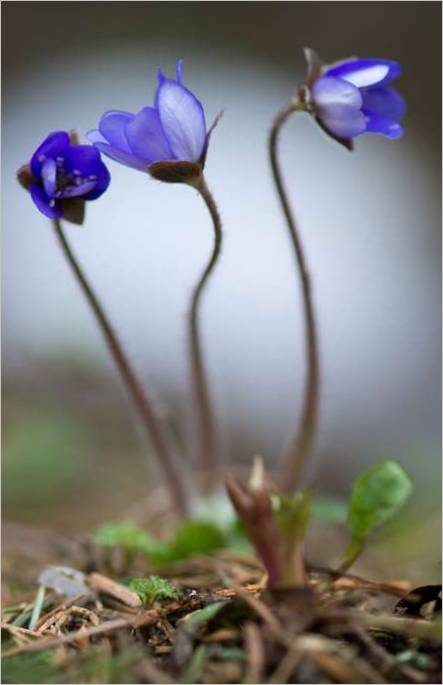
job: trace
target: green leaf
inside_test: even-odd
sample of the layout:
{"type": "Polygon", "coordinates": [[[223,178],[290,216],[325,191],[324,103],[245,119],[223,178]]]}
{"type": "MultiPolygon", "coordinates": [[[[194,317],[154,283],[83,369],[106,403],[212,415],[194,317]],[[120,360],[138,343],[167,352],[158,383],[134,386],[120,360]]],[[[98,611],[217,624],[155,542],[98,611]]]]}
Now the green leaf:
{"type": "Polygon", "coordinates": [[[184,559],[197,554],[208,554],[227,545],[229,538],[229,532],[225,533],[216,523],[209,521],[196,519],[185,522],[178,528],[170,541],[160,541],[153,538],[144,530],[131,521],[105,524],[94,531],[93,538],[99,544],[111,546],[120,546],[130,553],[137,551],[145,553],[154,564],[161,565],[184,559]]]}
{"type": "Polygon", "coordinates": [[[196,554],[208,554],[215,550],[225,546],[225,537],[219,527],[214,522],[199,520],[192,520],[185,523],[178,528],[173,539],[170,544],[169,555],[169,560],[172,561],[184,559],[196,554]]]}
{"type": "Polygon", "coordinates": [[[186,629],[194,629],[201,624],[209,621],[217,615],[217,614],[226,603],[225,601],[220,601],[210,604],[203,608],[195,611],[189,614],[184,618],[183,617],[182,622],[186,629]]]}
{"type": "Polygon", "coordinates": [[[246,660],[246,655],[243,649],[236,647],[224,647],[220,646],[218,649],[217,655],[219,659],[227,661],[242,661],[246,660]]]}
{"type": "Polygon", "coordinates": [[[407,500],[412,490],[412,483],[410,478],[399,463],[388,460],[374,466],[358,477],[353,486],[348,509],[348,524],[354,541],[363,541],[377,527],[385,523],[397,513],[407,500]]]}
{"type": "Polygon", "coordinates": [[[150,605],[157,601],[178,599],[180,592],[167,580],[156,575],[152,575],[146,578],[133,578],[129,584],[129,588],[135,592],[144,604],[150,605]]]}
{"type": "Polygon", "coordinates": [[[120,546],[128,552],[141,551],[153,558],[157,557],[161,558],[166,548],[165,543],[154,539],[144,530],[131,521],[122,521],[124,522],[111,523],[105,524],[96,529],[93,534],[94,541],[105,546],[120,546]]]}
{"type": "Polygon", "coordinates": [[[194,652],[188,665],[180,677],[178,682],[185,684],[194,684],[199,682],[203,674],[204,668],[206,664],[207,654],[208,648],[204,645],[199,645],[194,652]]]}

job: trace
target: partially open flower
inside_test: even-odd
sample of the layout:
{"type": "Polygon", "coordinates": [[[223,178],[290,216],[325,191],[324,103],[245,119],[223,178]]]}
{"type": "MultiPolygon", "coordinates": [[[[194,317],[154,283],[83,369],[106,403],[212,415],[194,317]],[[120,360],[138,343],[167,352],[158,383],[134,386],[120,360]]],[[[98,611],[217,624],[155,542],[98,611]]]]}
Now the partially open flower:
{"type": "Polygon", "coordinates": [[[204,165],[210,131],[207,131],[204,109],[199,100],[182,83],[182,62],[178,60],[176,66],[176,79],[167,78],[160,69],[158,73],[159,84],[155,95],[154,106],[142,108],[137,114],[114,110],[106,112],[100,119],[97,130],[90,131],[87,135],[89,140],[102,152],[114,160],[137,170],[148,171],[156,178],[169,182],[185,182],[194,175],[199,176],[204,165]]]}
{"type": "Polygon", "coordinates": [[[365,59],[351,58],[322,69],[318,58],[314,51],[306,48],[305,52],[309,68],[308,78],[304,86],[306,103],[326,132],[340,142],[348,146],[354,137],[368,133],[378,133],[392,139],[399,138],[403,133],[403,128],[399,121],[405,115],[405,101],[390,85],[400,74],[401,68],[397,62],[383,59],[365,59]]]}
{"type": "Polygon", "coordinates": [[[66,131],[57,131],[48,135],[34,153],[29,164],[22,167],[18,172],[18,181],[29,191],[36,206],[44,215],[52,219],[66,218],[76,223],[83,223],[84,201],[95,200],[104,193],[110,183],[110,174],[101,159],[99,151],[90,145],[78,145],[74,134],[69,135],[66,131]]]}

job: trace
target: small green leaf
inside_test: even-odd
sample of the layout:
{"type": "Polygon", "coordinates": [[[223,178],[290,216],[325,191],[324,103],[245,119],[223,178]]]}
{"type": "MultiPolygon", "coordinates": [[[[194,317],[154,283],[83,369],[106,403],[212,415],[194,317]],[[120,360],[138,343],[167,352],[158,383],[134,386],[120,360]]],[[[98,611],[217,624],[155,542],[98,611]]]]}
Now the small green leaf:
{"type": "Polygon", "coordinates": [[[227,603],[223,601],[221,601],[210,604],[203,608],[195,611],[189,614],[181,620],[186,629],[194,629],[202,623],[206,623],[216,616],[223,606],[227,603]]]}
{"type": "Polygon", "coordinates": [[[420,653],[414,650],[406,650],[396,655],[397,663],[408,664],[414,667],[422,670],[426,670],[429,666],[430,659],[428,655],[420,653]]]}
{"type": "Polygon", "coordinates": [[[348,524],[354,540],[363,541],[377,527],[385,523],[397,513],[407,500],[412,490],[412,481],[399,463],[388,460],[374,466],[358,477],[353,486],[348,511],[348,524]]]}
{"type": "Polygon", "coordinates": [[[217,654],[218,658],[222,660],[229,661],[245,661],[246,657],[244,650],[240,648],[236,647],[219,647],[217,654]]]}
{"type": "Polygon", "coordinates": [[[124,521],[122,522],[110,523],[102,525],[94,531],[93,536],[94,541],[105,546],[120,546],[128,552],[132,552],[141,551],[151,557],[162,556],[166,547],[165,543],[154,539],[143,529],[131,521],[124,521]]]}
{"type": "Polygon", "coordinates": [[[215,550],[224,547],[225,543],[225,537],[219,527],[213,522],[201,520],[192,520],[185,523],[178,528],[170,545],[170,561],[180,560],[198,554],[208,554],[215,550]]]}
{"type": "Polygon", "coordinates": [[[199,682],[203,674],[203,671],[206,663],[207,655],[207,647],[204,645],[199,645],[194,652],[188,665],[180,677],[178,682],[185,684],[194,684],[199,682]]]}
{"type": "Polygon", "coordinates": [[[144,604],[150,605],[157,601],[178,599],[180,592],[167,580],[156,575],[152,575],[146,578],[133,578],[129,584],[129,588],[135,592],[144,604]]]}

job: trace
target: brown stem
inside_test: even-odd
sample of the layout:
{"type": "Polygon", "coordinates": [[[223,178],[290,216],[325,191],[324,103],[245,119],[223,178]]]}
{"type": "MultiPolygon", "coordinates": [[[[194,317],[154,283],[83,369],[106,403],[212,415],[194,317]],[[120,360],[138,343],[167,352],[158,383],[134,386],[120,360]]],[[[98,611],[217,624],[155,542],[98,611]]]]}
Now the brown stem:
{"type": "Polygon", "coordinates": [[[221,219],[216,205],[203,177],[201,177],[196,187],[207,206],[213,222],[214,234],[214,246],[208,263],[196,286],[192,296],[189,318],[190,351],[191,369],[195,401],[198,447],[198,459],[201,469],[203,490],[208,493],[213,491],[218,481],[218,449],[213,415],[204,366],[199,326],[199,310],[203,291],[213,271],[220,254],[222,237],[221,219]]]}
{"type": "Polygon", "coordinates": [[[83,292],[95,316],[111,354],[123,379],[125,385],[136,407],[146,429],[150,437],[166,480],[175,506],[182,515],[187,515],[187,499],[184,484],[177,471],[174,459],[150,402],[131,367],[129,362],[103,309],[72,252],[64,234],[59,220],[54,219],[53,223],[54,229],[64,254],[72,269],[83,292]]]}
{"type": "Polygon", "coordinates": [[[317,334],[312,301],[310,280],[302,247],[295,220],[292,213],[283,183],[281,171],[277,153],[277,145],[280,132],[285,121],[292,113],[305,110],[305,106],[296,99],[277,115],[270,132],[269,141],[269,154],[272,171],[275,184],[288,227],[301,280],[305,325],[305,342],[308,365],[308,372],[304,395],[302,412],[296,436],[292,442],[285,458],[284,469],[281,480],[281,486],[286,491],[292,491],[298,486],[303,475],[312,444],[317,422],[319,389],[319,372],[317,334]]]}

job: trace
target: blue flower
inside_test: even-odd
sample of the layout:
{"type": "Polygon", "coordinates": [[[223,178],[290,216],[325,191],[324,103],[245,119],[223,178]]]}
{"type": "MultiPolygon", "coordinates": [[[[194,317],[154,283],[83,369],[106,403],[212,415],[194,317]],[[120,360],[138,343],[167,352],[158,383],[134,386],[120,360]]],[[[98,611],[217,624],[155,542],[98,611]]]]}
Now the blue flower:
{"type": "Polygon", "coordinates": [[[94,200],[104,193],[110,183],[110,174],[101,159],[99,151],[90,145],[77,145],[75,138],[64,131],[57,131],[49,134],[33,155],[29,165],[22,167],[17,174],[23,186],[28,189],[36,206],[45,216],[54,219],[70,214],[71,201],[75,201],[94,200]]]}
{"type": "MultiPolygon", "coordinates": [[[[312,63],[311,65],[311,83],[307,84],[310,90],[310,104],[319,122],[333,137],[345,142],[365,133],[378,133],[392,139],[399,138],[403,133],[403,128],[399,121],[405,115],[405,101],[390,85],[400,74],[401,68],[397,62],[383,59],[362,59],[352,58],[326,68],[317,73],[317,78],[312,79],[312,63]]],[[[307,51],[308,63],[312,58],[317,59],[313,51],[307,51]]]]}
{"type": "Polygon", "coordinates": [[[202,169],[204,164],[209,135],[207,131],[204,109],[199,100],[182,83],[182,62],[178,60],[176,66],[176,79],[167,78],[160,69],[158,73],[158,84],[153,107],[144,107],[136,114],[114,110],[106,112],[100,119],[97,130],[90,131],[86,136],[104,154],[125,165],[141,171],[149,171],[149,167],[160,162],[185,164],[202,169]]]}

